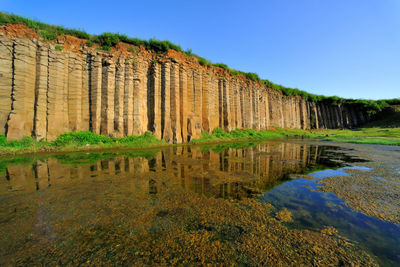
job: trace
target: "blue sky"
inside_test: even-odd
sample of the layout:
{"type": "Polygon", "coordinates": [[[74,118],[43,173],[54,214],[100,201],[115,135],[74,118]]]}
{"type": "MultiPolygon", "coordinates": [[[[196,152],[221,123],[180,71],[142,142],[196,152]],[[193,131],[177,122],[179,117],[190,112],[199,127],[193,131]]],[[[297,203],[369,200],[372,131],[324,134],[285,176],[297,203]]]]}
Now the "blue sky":
{"type": "Polygon", "coordinates": [[[352,98],[379,99],[400,97],[400,0],[309,0],[215,1],[100,1],[44,1],[0,0],[0,10],[40,20],[47,23],[82,29],[93,34],[104,32],[117,32],[144,39],[152,38],[167,39],[208,59],[215,63],[222,62],[233,68],[248,72],[256,72],[263,78],[290,87],[302,89],[312,93],[352,98]]]}

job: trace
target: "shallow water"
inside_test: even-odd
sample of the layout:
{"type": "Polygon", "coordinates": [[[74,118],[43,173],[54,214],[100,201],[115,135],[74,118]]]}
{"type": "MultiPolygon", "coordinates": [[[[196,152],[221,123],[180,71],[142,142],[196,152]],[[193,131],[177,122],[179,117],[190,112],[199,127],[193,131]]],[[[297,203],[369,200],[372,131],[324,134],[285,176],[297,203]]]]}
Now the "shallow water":
{"type": "MultiPolygon", "coordinates": [[[[317,180],[296,179],[296,174],[312,173],[316,177],[321,178],[334,175],[347,175],[344,169],[337,169],[351,163],[365,161],[361,159],[349,156],[343,148],[298,142],[281,142],[257,143],[253,142],[203,146],[187,146],[173,147],[157,150],[63,154],[0,160],[0,263],[8,262],[10,258],[15,262],[28,262],[32,257],[28,251],[42,248],[48,250],[50,242],[57,251],[76,242],[71,237],[77,231],[86,227],[96,225],[101,221],[103,225],[113,225],[117,220],[120,227],[128,227],[126,222],[136,213],[128,213],[122,208],[134,206],[138,211],[149,209],[155,205],[159,205],[157,196],[179,190],[207,197],[241,200],[247,198],[258,198],[262,202],[268,202],[278,208],[285,207],[293,213],[294,222],[288,224],[289,227],[312,229],[320,229],[326,226],[333,226],[338,229],[340,234],[359,243],[370,253],[378,257],[380,262],[389,265],[400,261],[399,255],[400,231],[397,225],[381,221],[354,211],[344,205],[342,200],[330,193],[316,192],[317,180]]],[[[168,214],[156,213],[155,218],[163,218],[155,229],[148,230],[156,232],[158,227],[164,227],[168,214]]],[[[100,241],[88,239],[85,246],[95,246],[100,241]]],[[[84,258],[84,254],[76,256],[84,258]]],[[[130,235],[136,234],[130,230],[130,235]]]]}

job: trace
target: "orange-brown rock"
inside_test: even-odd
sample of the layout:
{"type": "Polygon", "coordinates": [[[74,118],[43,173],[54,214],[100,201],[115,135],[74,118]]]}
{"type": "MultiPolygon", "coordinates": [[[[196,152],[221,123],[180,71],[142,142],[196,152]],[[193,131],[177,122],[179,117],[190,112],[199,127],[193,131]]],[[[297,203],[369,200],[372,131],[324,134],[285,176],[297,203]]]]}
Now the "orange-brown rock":
{"type": "Polygon", "coordinates": [[[194,138],[200,138],[202,131],[209,132],[218,127],[228,131],[238,128],[249,128],[261,130],[277,127],[309,129],[314,128],[339,128],[354,127],[369,120],[369,116],[361,109],[354,105],[314,103],[297,96],[285,96],[279,92],[241,76],[232,76],[226,71],[216,67],[202,66],[194,59],[172,50],[160,56],[141,47],[135,54],[127,52],[127,44],[119,44],[109,52],[104,52],[94,48],[87,47],[81,39],[64,37],[58,39],[58,45],[28,36],[3,35],[0,39],[0,134],[5,134],[9,140],[19,139],[25,136],[31,136],[39,140],[43,138],[53,140],[59,135],[67,131],[76,131],[87,130],[111,136],[139,135],[151,130],[155,136],[172,143],[186,142],[194,138]]]}

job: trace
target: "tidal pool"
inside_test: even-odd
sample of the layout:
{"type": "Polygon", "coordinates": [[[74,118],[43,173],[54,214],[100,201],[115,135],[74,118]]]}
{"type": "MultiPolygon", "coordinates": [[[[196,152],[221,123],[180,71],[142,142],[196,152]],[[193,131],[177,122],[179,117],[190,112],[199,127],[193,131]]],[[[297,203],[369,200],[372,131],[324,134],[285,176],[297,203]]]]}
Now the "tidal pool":
{"type": "Polygon", "coordinates": [[[0,160],[0,264],[22,265],[31,264],[78,264],[85,265],[108,264],[161,264],[194,265],[230,263],[241,265],[280,264],[289,265],[306,264],[323,265],[330,264],[393,265],[400,261],[400,229],[398,224],[384,221],[351,209],[333,193],[318,191],[318,179],[336,175],[348,175],[344,166],[357,165],[368,161],[349,148],[312,142],[293,141],[233,143],[203,146],[178,146],[155,150],[133,151],[109,151],[94,153],[73,153],[14,158],[0,160]],[[284,221],[278,215],[283,209],[293,220],[284,221]],[[300,178],[302,174],[315,174],[314,178],[300,178]]]}

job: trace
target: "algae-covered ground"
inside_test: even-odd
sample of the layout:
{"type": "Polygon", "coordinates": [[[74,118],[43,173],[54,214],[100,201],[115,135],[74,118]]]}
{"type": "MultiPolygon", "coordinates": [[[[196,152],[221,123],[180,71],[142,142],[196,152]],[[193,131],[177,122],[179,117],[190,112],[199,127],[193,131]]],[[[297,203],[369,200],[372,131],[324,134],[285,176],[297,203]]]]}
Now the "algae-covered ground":
{"type": "Polygon", "coordinates": [[[126,179],[106,180],[101,181],[88,179],[75,188],[53,187],[38,196],[15,194],[4,200],[10,208],[2,210],[2,241],[0,262],[10,265],[121,265],[132,264],[139,265],[191,265],[288,266],[336,266],[340,265],[355,266],[376,266],[375,259],[330,228],[323,228],[319,231],[289,229],[284,225],[288,217],[287,211],[275,211],[271,205],[261,203],[251,199],[239,201],[229,201],[224,199],[206,198],[184,190],[178,190],[172,184],[174,180],[158,176],[166,186],[165,190],[153,196],[144,191],[136,191],[137,185],[126,179]],[[168,186],[173,186],[174,190],[168,190],[168,186]]]}
{"type": "Polygon", "coordinates": [[[367,168],[344,169],[345,175],[336,175],[324,178],[317,182],[323,185],[318,190],[333,193],[345,201],[345,204],[355,210],[376,218],[392,222],[396,224],[400,224],[400,151],[397,147],[373,145],[362,146],[352,145],[354,152],[361,157],[370,161],[356,164],[359,166],[363,166],[367,168]]]}

